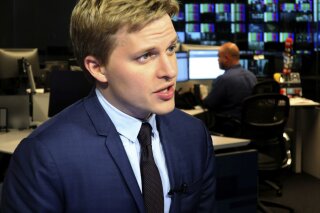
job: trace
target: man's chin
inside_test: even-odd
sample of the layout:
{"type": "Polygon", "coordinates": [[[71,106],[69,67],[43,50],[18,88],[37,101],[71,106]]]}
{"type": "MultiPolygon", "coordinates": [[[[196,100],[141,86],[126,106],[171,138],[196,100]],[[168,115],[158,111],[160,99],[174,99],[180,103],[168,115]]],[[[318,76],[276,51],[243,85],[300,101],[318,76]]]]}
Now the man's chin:
{"type": "Polygon", "coordinates": [[[169,113],[173,111],[175,107],[175,104],[174,103],[170,104],[172,103],[168,104],[165,104],[167,105],[160,107],[154,111],[155,114],[160,115],[164,115],[169,113]]]}

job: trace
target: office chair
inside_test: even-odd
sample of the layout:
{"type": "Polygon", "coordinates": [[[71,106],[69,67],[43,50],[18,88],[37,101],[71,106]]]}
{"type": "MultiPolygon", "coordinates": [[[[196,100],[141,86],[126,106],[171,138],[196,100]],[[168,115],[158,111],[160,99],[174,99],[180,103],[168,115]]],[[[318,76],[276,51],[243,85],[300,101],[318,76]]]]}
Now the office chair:
{"type": "Polygon", "coordinates": [[[50,91],[49,104],[48,115],[50,118],[65,108],[70,105],[89,94],[93,87],[93,83],[86,79],[85,74],[81,71],[73,71],[67,70],[63,71],[59,70],[52,70],[50,76],[50,91]]]}
{"type": "Polygon", "coordinates": [[[260,82],[259,82],[254,86],[252,94],[256,94],[271,93],[275,93],[279,94],[280,92],[280,84],[274,80],[272,79],[267,79],[269,80],[264,80],[260,82]]]}
{"type": "Polygon", "coordinates": [[[241,121],[237,118],[233,117],[229,115],[222,114],[216,113],[212,113],[213,121],[212,120],[213,125],[211,125],[211,130],[209,127],[209,132],[210,130],[213,134],[214,135],[229,137],[241,137],[241,121]]]}
{"type": "MultiPolygon", "coordinates": [[[[284,136],[285,127],[288,119],[290,106],[288,97],[283,95],[272,93],[267,93],[263,94],[258,94],[248,97],[244,100],[242,110],[241,131],[242,136],[251,140],[250,146],[258,150],[258,159],[259,181],[264,181],[270,185],[274,184],[265,176],[272,176],[275,172],[283,170],[284,168],[288,168],[291,164],[291,156],[290,149],[284,136]]],[[[267,207],[275,207],[285,209],[290,212],[294,212],[292,208],[281,204],[259,199],[258,200],[258,208],[263,212],[268,212],[267,207]]],[[[277,189],[281,191],[281,187],[277,189]]]]}

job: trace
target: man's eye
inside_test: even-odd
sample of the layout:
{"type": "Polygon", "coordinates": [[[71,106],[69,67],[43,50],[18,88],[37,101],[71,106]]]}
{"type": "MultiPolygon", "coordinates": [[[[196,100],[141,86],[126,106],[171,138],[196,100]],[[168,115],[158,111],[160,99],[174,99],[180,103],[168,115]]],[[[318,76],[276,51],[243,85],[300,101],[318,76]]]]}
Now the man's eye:
{"type": "Polygon", "coordinates": [[[173,45],[169,47],[168,50],[170,52],[175,52],[176,50],[176,45],[173,45]]]}
{"type": "Polygon", "coordinates": [[[137,61],[141,63],[145,63],[151,56],[151,53],[146,53],[141,56],[137,58],[137,61]]]}

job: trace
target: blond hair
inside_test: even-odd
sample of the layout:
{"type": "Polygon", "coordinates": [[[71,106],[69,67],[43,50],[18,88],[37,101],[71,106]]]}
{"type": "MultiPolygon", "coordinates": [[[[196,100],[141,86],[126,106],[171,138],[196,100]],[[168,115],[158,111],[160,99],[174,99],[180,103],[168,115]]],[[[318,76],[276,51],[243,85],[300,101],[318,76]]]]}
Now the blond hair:
{"type": "Polygon", "coordinates": [[[171,17],[178,13],[179,7],[177,0],[79,0],[72,12],[70,23],[70,35],[74,50],[74,53],[79,62],[81,67],[85,70],[83,62],[85,57],[89,55],[96,57],[102,65],[107,63],[110,56],[116,45],[116,41],[114,36],[118,31],[124,27],[130,32],[138,31],[151,22],[162,17],[167,14],[171,16],[171,17]]]}

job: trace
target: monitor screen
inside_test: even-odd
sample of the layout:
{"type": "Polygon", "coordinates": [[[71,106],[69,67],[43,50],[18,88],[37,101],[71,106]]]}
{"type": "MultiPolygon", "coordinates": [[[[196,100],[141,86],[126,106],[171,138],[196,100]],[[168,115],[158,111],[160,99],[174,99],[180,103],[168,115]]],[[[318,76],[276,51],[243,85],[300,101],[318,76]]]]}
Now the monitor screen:
{"type": "Polygon", "coordinates": [[[240,59],[239,62],[241,66],[245,69],[248,69],[248,59],[240,59]]]}
{"type": "Polygon", "coordinates": [[[278,13],[270,12],[265,12],[264,15],[264,21],[267,22],[273,22],[278,21],[278,13]]]}
{"type": "Polygon", "coordinates": [[[200,44],[201,40],[201,33],[199,32],[187,32],[186,30],[185,37],[185,42],[191,44],[200,44]]]}
{"type": "Polygon", "coordinates": [[[178,67],[178,71],[177,82],[181,82],[190,80],[189,79],[188,72],[188,56],[187,52],[176,52],[177,62],[178,67]]]}
{"type": "Polygon", "coordinates": [[[234,33],[246,33],[246,25],[242,23],[231,23],[231,32],[234,33]]]}
{"type": "Polygon", "coordinates": [[[39,72],[40,67],[39,62],[38,50],[37,48],[34,48],[30,49],[0,49],[0,79],[4,79],[15,78],[19,77],[20,73],[19,72],[19,67],[18,60],[22,59],[23,58],[27,59],[31,66],[33,73],[34,76],[36,77],[40,76],[40,70],[39,72]]]}
{"type": "Polygon", "coordinates": [[[249,29],[249,33],[256,32],[264,32],[264,25],[262,24],[256,24],[250,23],[248,27],[249,29]]]}
{"type": "Polygon", "coordinates": [[[185,15],[183,10],[180,10],[178,14],[177,14],[172,18],[174,22],[183,21],[185,21],[185,15]]]}
{"type": "Polygon", "coordinates": [[[278,42],[279,40],[279,35],[278,33],[270,32],[264,32],[264,42],[278,42]]]}
{"type": "Polygon", "coordinates": [[[200,18],[202,22],[212,22],[214,19],[214,4],[206,3],[201,3],[200,6],[200,18]]]}
{"type": "Polygon", "coordinates": [[[285,42],[285,40],[289,37],[293,39],[293,41],[295,37],[294,33],[288,32],[280,32],[279,35],[279,42],[285,42]]]}
{"type": "Polygon", "coordinates": [[[185,26],[185,31],[188,32],[200,32],[200,28],[201,28],[199,23],[186,23],[185,26]]]}
{"type": "Polygon", "coordinates": [[[313,36],[314,42],[314,50],[316,51],[320,51],[320,34],[318,33],[314,33],[314,38],[313,36]]]}
{"type": "Polygon", "coordinates": [[[177,31],[177,34],[179,43],[184,43],[185,41],[185,32],[179,31],[177,31]]]}
{"type": "Polygon", "coordinates": [[[297,11],[302,12],[312,12],[312,0],[300,1],[296,0],[296,7],[297,11]]]}
{"type": "Polygon", "coordinates": [[[185,4],[185,21],[189,22],[190,21],[200,21],[200,8],[199,4],[185,4]]]}
{"type": "Polygon", "coordinates": [[[214,24],[212,23],[201,23],[200,28],[202,29],[200,29],[202,33],[210,33],[215,32],[214,24]]]}
{"type": "Polygon", "coordinates": [[[189,53],[189,78],[190,80],[203,79],[214,79],[224,73],[224,70],[219,69],[218,56],[218,50],[190,50],[189,53]]]}
{"type": "Polygon", "coordinates": [[[295,12],[296,10],[296,5],[293,3],[284,3],[280,4],[280,11],[285,12],[295,12]]]}
{"type": "Polygon", "coordinates": [[[213,13],[214,11],[214,4],[210,3],[201,3],[200,6],[200,12],[201,14],[206,13],[213,13]]]}

